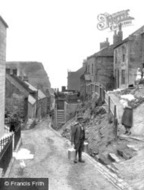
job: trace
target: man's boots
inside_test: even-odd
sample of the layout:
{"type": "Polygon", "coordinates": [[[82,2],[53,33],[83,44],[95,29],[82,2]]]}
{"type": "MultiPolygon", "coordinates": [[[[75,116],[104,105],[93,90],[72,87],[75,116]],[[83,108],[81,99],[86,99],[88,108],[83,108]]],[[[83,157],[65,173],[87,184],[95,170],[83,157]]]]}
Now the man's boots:
{"type": "Polygon", "coordinates": [[[77,151],[75,151],[75,156],[74,163],[77,163],[77,151]]]}
{"type": "Polygon", "coordinates": [[[82,160],[82,151],[79,151],[79,162],[84,163],[86,161],[82,160]]]}

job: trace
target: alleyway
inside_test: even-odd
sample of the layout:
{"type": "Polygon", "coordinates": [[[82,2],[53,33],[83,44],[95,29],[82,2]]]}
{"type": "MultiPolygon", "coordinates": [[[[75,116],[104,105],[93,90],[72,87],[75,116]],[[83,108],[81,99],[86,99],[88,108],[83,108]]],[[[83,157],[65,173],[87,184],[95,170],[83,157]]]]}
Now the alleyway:
{"type": "Polygon", "coordinates": [[[86,163],[81,163],[75,164],[67,159],[67,150],[69,146],[68,142],[63,138],[57,134],[54,130],[49,127],[50,122],[47,118],[40,123],[33,129],[22,132],[22,145],[21,147],[29,149],[31,153],[35,155],[33,160],[25,160],[26,166],[23,170],[20,167],[20,160],[15,160],[10,172],[9,177],[28,177],[26,178],[35,177],[44,177],[49,178],[49,184],[50,182],[49,189],[52,190],[115,190],[116,188],[102,176],[85,156],[86,163]]]}

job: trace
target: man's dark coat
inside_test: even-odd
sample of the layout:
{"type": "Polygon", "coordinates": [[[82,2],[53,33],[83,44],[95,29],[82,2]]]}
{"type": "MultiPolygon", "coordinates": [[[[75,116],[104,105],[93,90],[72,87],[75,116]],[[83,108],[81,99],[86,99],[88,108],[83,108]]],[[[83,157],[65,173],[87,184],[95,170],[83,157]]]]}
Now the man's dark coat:
{"type": "Polygon", "coordinates": [[[71,127],[71,142],[73,142],[75,146],[75,148],[76,150],[83,149],[83,145],[85,138],[85,130],[86,129],[82,130],[80,124],[78,123],[76,124],[75,125],[71,127]]]}

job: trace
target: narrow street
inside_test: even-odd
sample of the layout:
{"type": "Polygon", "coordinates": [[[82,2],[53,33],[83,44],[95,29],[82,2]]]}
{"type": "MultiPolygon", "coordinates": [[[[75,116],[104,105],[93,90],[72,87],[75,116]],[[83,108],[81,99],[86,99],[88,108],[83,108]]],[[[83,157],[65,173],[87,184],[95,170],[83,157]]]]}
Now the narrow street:
{"type": "Polygon", "coordinates": [[[54,130],[49,127],[50,122],[47,118],[40,123],[33,129],[22,132],[22,144],[21,148],[25,148],[30,150],[31,154],[34,154],[34,159],[30,160],[25,160],[26,167],[23,170],[20,166],[20,160],[15,160],[8,177],[15,178],[22,177],[26,178],[37,177],[41,177],[49,178],[49,189],[52,190],[108,190],[108,189],[112,190],[117,189],[113,185],[106,180],[93,166],[85,157],[85,163],[81,163],[75,164],[71,161],[68,160],[67,154],[67,150],[69,146],[68,142],[63,138],[57,134],[54,130]]]}

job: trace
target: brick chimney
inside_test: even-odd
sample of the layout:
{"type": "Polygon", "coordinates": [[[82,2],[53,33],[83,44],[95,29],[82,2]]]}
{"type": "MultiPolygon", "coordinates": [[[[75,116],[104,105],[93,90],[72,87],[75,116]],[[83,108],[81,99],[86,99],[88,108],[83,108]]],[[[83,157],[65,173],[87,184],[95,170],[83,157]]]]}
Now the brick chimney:
{"type": "Polygon", "coordinates": [[[118,33],[116,30],[114,31],[113,40],[113,44],[117,44],[121,42],[123,39],[123,35],[121,22],[118,27],[118,33]]]}
{"type": "Polygon", "coordinates": [[[13,75],[17,76],[17,69],[13,69],[13,75]]]}
{"type": "Polygon", "coordinates": [[[66,90],[66,86],[62,86],[62,92],[65,92],[66,90]]]}
{"type": "Polygon", "coordinates": [[[109,47],[109,42],[107,37],[106,40],[106,41],[100,43],[100,50],[105,48],[109,47]]]}
{"type": "Polygon", "coordinates": [[[120,23],[118,27],[119,28],[118,35],[118,42],[121,42],[123,39],[122,24],[120,23]]]}

